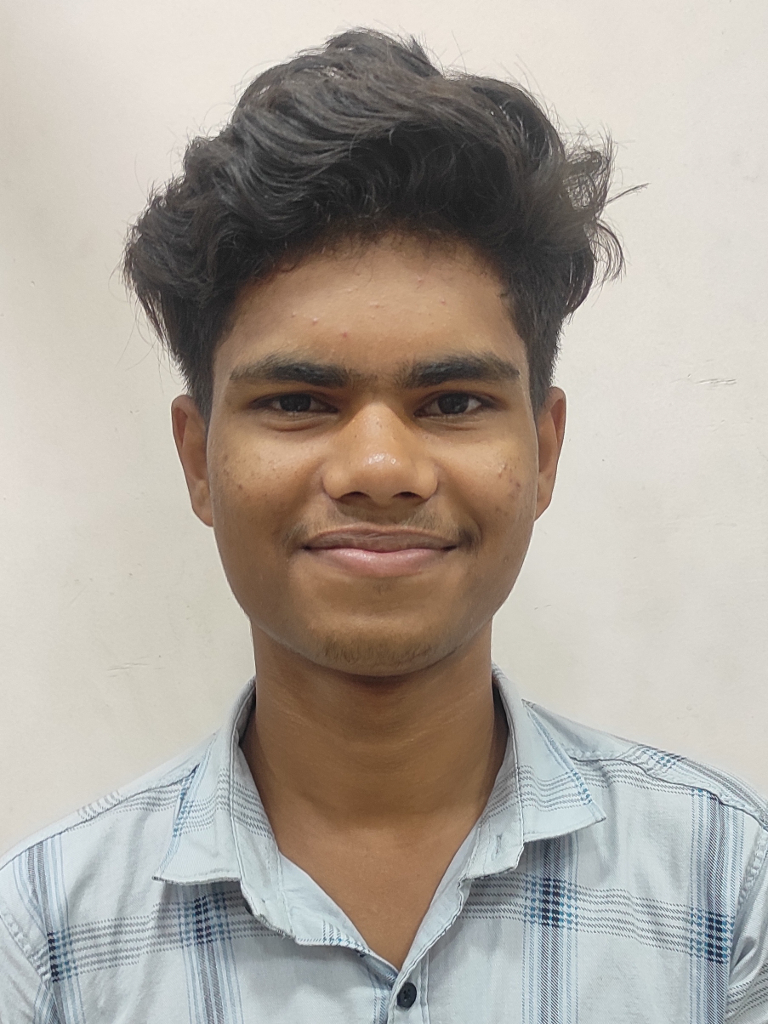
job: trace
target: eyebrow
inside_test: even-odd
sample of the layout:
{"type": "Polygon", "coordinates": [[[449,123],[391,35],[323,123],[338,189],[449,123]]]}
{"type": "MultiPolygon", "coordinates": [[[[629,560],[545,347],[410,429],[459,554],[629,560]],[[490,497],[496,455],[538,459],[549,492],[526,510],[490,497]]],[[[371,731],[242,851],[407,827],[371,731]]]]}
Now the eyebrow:
{"type": "MultiPolygon", "coordinates": [[[[399,368],[394,375],[395,384],[404,389],[413,390],[431,387],[454,381],[494,383],[519,380],[520,370],[515,364],[492,353],[460,355],[446,355],[433,360],[415,361],[399,368]]],[[[237,367],[230,374],[230,383],[262,384],[267,382],[303,384],[307,386],[337,389],[375,384],[375,376],[354,371],[340,364],[324,363],[274,354],[256,362],[237,367]]]]}
{"type": "Polygon", "coordinates": [[[489,383],[496,383],[519,380],[520,371],[516,365],[492,353],[451,355],[429,361],[415,362],[396,375],[397,383],[404,388],[413,389],[430,387],[453,381],[473,381],[489,383]]]}
{"type": "Polygon", "coordinates": [[[283,383],[294,382],[316,387],[334,388],[338,389],[348,387],[360,376],[338,364],[317,363],[310,360],[298,359],[274,354],[256,362],[237,367],[231,373],[230,382],[256,384],[271,382],[283,383]]]}

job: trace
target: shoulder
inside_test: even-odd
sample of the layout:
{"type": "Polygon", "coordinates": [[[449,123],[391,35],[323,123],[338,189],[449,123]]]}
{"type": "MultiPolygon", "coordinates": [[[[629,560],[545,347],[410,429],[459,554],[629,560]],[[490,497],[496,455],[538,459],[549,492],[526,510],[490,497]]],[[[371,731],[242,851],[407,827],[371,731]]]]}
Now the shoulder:
{"type": "Polygon", "coordinates": [[[34,961],[33,950],[45,951],[47,934],[55,927],[56,917],[74,894],[82,908],[127,904],[150,894],[138,891],[152,885],[152,876],[158,868],[172,836],[179,801],[196,776],[212,744],[210,739],[131,783],[82,808],[24,840],[0,859],[0,920],[18,945],[22,936],[26,954],[34,961]]]}
{"type": "Polygon", "coordinates": [[[210,737],[196,747],[163,764],[128,784],[77,810],[28,837],[5,853],[0,859],[0,878],[16,860],[30,854],[34,849],[56,840],[62,841],[97,842],[104,831],[112,832],[122,822],[128,823],[132,819],[174,814],[180,793],[194,776],[204,758],[211,741],[210,737]]]}
{"type": "Polygon", "coordinates": [[[158,902],[160,885],[153,879],[172,836],[179,803],[206,761],[212,744],[210,738],[197,747],[51,825],[12,848],[0,861],[0,959],[29,993],[67,976],[71,936],[79,929],[86,938],[90,928],[100,944],[158,902]]]}
{"type": "Polygon", "coordinates": [[[606,912],[605,893],[610,891],[613,914],[635,921],[648,914],[645,936],[660,935],[660,922],[685,938],[686,948],[718,964],[730,963],[729,1005],[745,1010],[768,991],[768,801],[734,774],[686,757],[582,725],[528,702],[523,702],[532,723],[570,763],[603,811],[603,820],[579,833],[579,894],[585,909],[595,893],[601,894],[596,905],[601,915],[606,912]]]}
{"type": "Polygon", "coordinates": [[[643,794],[655,794],[685,801],[688,805],[692,799],[711,798],[724,808],[750,818],[761,831],[768,832],[768,800],[736,775],[722,769],[649,745],[640,743],[586,726],[554,713],[529,701],[523,701],[534,725],[549,736],[552,742],[565,752],[591,787],[627,800],[642,799],[643,794]]]}

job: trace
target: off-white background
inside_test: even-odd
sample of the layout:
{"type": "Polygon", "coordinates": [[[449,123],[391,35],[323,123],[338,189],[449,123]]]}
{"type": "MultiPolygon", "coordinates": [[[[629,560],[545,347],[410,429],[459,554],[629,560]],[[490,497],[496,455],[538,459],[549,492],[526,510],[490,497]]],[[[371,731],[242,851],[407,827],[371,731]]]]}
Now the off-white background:
{"type": "Polygon", "coordinates": [[[768,792],[768,678],[766,672],[768,445],[766,309],[766,3],[762,0],[339,0],[269,3],[258,0],[5,0],[0,29],[1,181],[0,240],[0,568],[0,848],[160,762],[213,730],[251,669],[248,629],[225,585],[211,535],[192,517],[171,441],[168,406],[178,387],[128,303],[116,272],[126,226],[141,209],[148,187],[174,172],[188,136],[217,126],[255,72],[344,28],[360,24],[420,34],[441,59],[477,72],[517,77],[553,106],[566,127],[611,130],[618,145],[619,185],[649,184],[612,208],[629,255],[627,277],[590,299],[567,330],[557,379],[570,395],[568,435],[554,505],[540,522],[518,587],[496,620],[495,655],[528,695],[572,717],[728,767],[768,792]]]}

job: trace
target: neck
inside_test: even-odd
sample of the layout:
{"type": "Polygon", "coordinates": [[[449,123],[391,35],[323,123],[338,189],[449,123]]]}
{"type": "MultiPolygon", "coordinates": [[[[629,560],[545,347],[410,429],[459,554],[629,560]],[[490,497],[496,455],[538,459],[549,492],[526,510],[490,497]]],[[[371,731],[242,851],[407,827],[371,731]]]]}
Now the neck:
{"type": "Polygon", "coordinates": [[[241,745],[273,827],[285,817],[318,822],[335,829],[422,830],[432,822],[456,818],[476,820],[487,801],[506,746],[507,724],[494,699],[491,673],[490,626],[465,649],[427,669],[393,678],[361,677],[327,669],[305,661],[261,635],[254,634],[257,682],[256,707],[241,745]]]}

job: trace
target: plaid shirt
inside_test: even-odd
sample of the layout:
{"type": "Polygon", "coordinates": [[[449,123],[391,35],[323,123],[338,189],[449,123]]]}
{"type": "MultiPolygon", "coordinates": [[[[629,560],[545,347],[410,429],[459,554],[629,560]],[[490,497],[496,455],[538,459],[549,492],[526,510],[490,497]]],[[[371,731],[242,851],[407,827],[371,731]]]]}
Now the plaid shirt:
{"type": "Polygon", "coordinates": [[[0,868],[0,1021],[4,1024],[303,1024],[502,1024],[699,1024],[768,1022],[768,806],[745,786],[720,771],[582,727],[520,700],[509,680],[495,673],[511,728],[507,753],[486,809],[450,865],[400,972],[373,953],[344,913],[306,874],[280,854],[238,742],[254,701],[251,683],[240,696],[227,726],[197,750],[52,827],[8,855],[0,868]]]}

